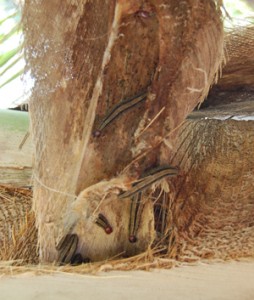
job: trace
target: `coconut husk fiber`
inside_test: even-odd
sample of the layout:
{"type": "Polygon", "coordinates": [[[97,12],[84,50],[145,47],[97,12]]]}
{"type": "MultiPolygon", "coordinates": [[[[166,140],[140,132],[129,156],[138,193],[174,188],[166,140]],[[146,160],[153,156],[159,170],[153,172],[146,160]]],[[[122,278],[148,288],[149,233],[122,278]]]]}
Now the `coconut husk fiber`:
{"type": "Polygon", "coordinates": [[[158,192],[155,186],[144,195],[144,208],[147,218],[142,220],[140,226],[140,239],[130,246],[127,227],[130,199],[119,201],[118,194],[129,189],[134,181],[138,180],[147,169],[166,164],[170,159],[171,153],[166,160],[161,146],[168,135],[173,139],[185,118],[204,99],[215,80],[223,59],[223,25],[220,10],[220,1],[187,0],[175,1],[91,1],[80,2],[66,1],[64,5],[54,1],[45,1],[39,6],[36,1],[28,0],[24,8],[24,20],[25,54],[28,68],[35,81],[30,103],[30,110],[33,140],[35,148],[34,159],[34,208],[38,230],[39,251],[41,262],[51,262],[56,260],[59,254],[57,248],[63,237],[69,234],[76,234],[79,240],[77,250],[83,256],[96,261],[116,256],[123,252],[125,256],[137,254],[152,246],[156,233],[152,208],[149,194],[158,192]],[[120,105],[123,113],[97,134],[103,120],[115,105],[120,105]],[[113,228],[112,234],[108,235],[94,223],[99,213],[106,216],[113,228]],[[129,110],[123,108],[124,99],[128,99],[145,91],[147,95],[146,100],[138,103],[129,110]],[[40,39],[36,29],[40,27],[40,39]]]}
{"type": "Polygon", "coordinates": [[[223,69],[223,73],[221,78],[218,83],[217,88],[221,90],[233,90],[245,87],[244,88],[253,90],[254,74],[253,75],[254,63],[254,59],[252,54],[254,39],[254,24],[249,25],[231,29],[227,33],[225,37],[226,49],[226,57],[227,63],[223,69]]]}
{"type": "Polygon", "coordinates": [[[254,41],[254,24],[249,24],[251,25],[240,27],[235,27],[226,31],[225,38],[225,52],[226,62],[222,71],[222,75],[219,79],[218,83],[214,86],[210,92],[208,99],[203,103],[201,107],[217,106],[223,104],[233,103],[237,101],[251,100],[254,87],[254,60],[252,52],[254,41]]]}

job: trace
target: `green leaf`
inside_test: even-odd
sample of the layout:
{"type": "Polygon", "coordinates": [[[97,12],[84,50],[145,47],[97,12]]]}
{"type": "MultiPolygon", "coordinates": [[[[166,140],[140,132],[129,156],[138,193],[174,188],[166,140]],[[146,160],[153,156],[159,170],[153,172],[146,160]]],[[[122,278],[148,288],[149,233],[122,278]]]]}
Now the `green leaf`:
{"type": "Polygon", "coordinates": [[[1,43],[3,43],[4,42],[11,37],[17,33],[21,30],[21,24],[19,23],[20,24],[15,25],[8,33],[2,36],[1,35],[0,42],[1,43]]]}
{"type": "Polygon", "coordinates": [[[23,44],[15,48],[6,52],[2,55],[0,57],[0,67],[2,67],[4,65],[17,54],[18,54],[21,49],[22,49],[23,45],[23,44]]]}
{"type": "Polygon", "coordinates": [[[24,68],[21,69],[21,70],[12,76],[8,79],[2,84],[0,85],[0,89],[1,88],[18,77],[23,74],[24,70],[24,68]]]}
{"type": "Polygon", "coordinates": [[[22,54],[19,56],[10,64],[0,73],[0,77],[1,76],[11,68],[19,61],[22,59],[23,59],[24,55],[22,54]]]}
{"type": "Polygon", "coordinates": [[[16,16],[21,12],[17,11],[16,12],[8,16],[2,20],[0,20],[0,26],[6,21],[9,19],[16,17],[16,16]]]}
{"type": "MultiPolygon", "coordinates": [[[[0,88],[1,88],[7,84],[14,80],[18,77],[24,72],[24,68],[18,70],[18,73],[16,65],[23,57],[23,53],[21,53],[21,51],[23,47],[23,43],[16,46],[16,47],[6,51],[0,55],[0,66],[1,70],[0,75],[1,76],[7,72],[9,70],[10,70],[10,74],[4,82],[0,84],[0,88]]],[[[20,17],[20,11],[15,11],[15,12],[11,14],[3,19],[0,20],[0,26],[3,26],[4,22],[12,18],[15,24],[13,25],[8,33],[0,35],[0,44],[1,44],[13,37],[17,37],[18,40],[17,34],[22,30],[20,19],[16,17],[20,17]]]]}

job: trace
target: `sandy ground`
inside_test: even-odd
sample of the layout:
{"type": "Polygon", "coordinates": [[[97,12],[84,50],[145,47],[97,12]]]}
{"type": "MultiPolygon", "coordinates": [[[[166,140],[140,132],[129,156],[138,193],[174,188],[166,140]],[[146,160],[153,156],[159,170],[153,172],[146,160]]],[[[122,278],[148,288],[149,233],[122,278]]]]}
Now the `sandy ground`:
{"type": "Polygon", "coordinates": [[[254,262],[235,262],[231,263],[180,267],[169,270],[156,270],[149,272],[138,271],[102,273],[96,276],[88,275],[59,274],[38,276],[28,273],[17,276],[0,278],[0,300],[24,299],[29,300],[35,299],[38,300],[45,299],[49,300],[82,299],[101,299],[105,300],[124,299],[145,299],[147,300],[166,299],[183,300],[181,299],[196,300],[254,300],[254,262]]]}

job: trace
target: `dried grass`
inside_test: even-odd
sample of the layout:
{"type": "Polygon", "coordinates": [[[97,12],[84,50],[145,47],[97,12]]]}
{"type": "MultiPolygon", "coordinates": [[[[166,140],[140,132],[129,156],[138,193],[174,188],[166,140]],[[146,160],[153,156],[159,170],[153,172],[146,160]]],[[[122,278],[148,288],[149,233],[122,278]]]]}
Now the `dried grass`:
{"type": "Polygon", "coordinates": [[[5,238],[9,239],[13,236],[13,231],[18,229],[21,225],[20,222],[27,214],[31,210],[32,204],[32,198],[30,189],[23,188],[23,189],[5,185],[6,186],[0,186],[0,199],[1,203],[0,210],[0,241],[5,238]]]}
{"type": "Polygon", "coordinates": [[[22,260],[23,263],[38,263],[37,238],[37,231],[35,225],[35,219],[34,214],[31,210],[32,204],[32,194],[29,189],[8,187],[6,186],[0,186],[0,210],[1,214],[0,223],[0,247],[0,260],[22,260]]]}
{"type": "Polygon", "coordinates": [[[61,266],[53,264],[24,264],[23,261],[18,260],[0,261],[0,271],[2,275],[12,275],[21,274],[27,272],[32,272],[37,275],[45,274],[60,273],[87,274],[97,274],[100,272],[116,271],[120,271],[141,270],[148,271],[155,268],[159,268],[168,269],[180,264],[175,260],[157,257],[155,257],[151,250],[146,252],[129,258],[124,258],[112,260],[108,260],[100,262],[96,262],[84,264],[77,266],[71,266],[69,265],[61,266]]]}

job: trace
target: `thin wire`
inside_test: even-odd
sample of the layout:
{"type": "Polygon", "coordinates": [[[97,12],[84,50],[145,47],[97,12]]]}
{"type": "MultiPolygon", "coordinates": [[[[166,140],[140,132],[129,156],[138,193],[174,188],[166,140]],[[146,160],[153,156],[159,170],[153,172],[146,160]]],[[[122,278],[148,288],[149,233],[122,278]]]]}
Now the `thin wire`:
{"type": "Polygon", "coordinates": [[[50,187],[43,183],[35,174],[36,173],[33,173],[33,177],[36,181],[38,183],[43,187],[48,190],[52,192],[67,196],[74,198],[78,197],[77,196],[73,194],[63,192],[50,187]]]}

